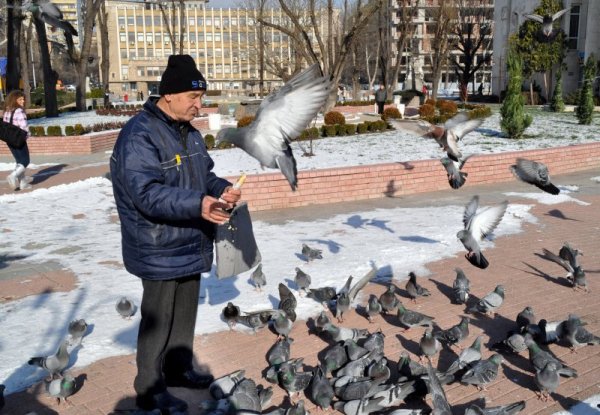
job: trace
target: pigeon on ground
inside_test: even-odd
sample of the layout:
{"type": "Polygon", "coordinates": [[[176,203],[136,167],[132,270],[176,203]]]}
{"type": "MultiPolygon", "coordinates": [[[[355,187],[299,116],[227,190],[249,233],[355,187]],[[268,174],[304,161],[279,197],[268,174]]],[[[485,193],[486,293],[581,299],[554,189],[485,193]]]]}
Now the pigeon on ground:
{"type": "Polygon", "coordinates": [[[479,390],[485,390],[485,386],[497,378],[499,367],[503,360],[502,356],[498,354],[493,354],[488,360],[481,360],[476,363],[462,376],[461,381],[462,383],[475,385],[479,390]]]}
{"type": "Polygon", "coordinates": [[[417,123],[403,123],[392,120],[388,120],[394,128],[414,133],[429,138],[433,138],[447,154],[450,159],[458,162],[463,157],[458,148],[458,142],[463,137],[480,126],[483,122],[483,119],[469,119],[468,114],[463,112],[458,114],[449,120],[442,126],[433,125],[424,121],[420,121],[417,123]]]}
{"type": "Polygon", "coordinates": [[[220,377],[214,380],[209,386],[209,392],[213,398],[217,400],[225,398],[231,395],[236,386],[245,378],[245,369],[241,369],[220,377]]]}
{"type": "Polygon", "coordinates": [[[511,166],[510,169],[514,176],[518,179],[535,186],[546,192],[557,196],[561,191],[553,184],[552,184],[550,179],[547,166],[541,162],[537,162],[521,158],[516,158],[516,164],[511,166]]]}
{"type": "Polygon", "coordinates": [[[297,301],[295,297],[288,287],[283,284],[284,283],[279,283],[278,288],[280,301],[277,309],[283,310],[289,319],[293,322],[296,320],[296,314],[295,310],[297,305],[297,301]]]}
{"type": "Polygon", "coordinates": [[[381,385],[385,380],[383,377],[379,378],[360,377],[355,379],[340,386],[336,383],[334,386],[335,395],[342,401],[348,401],[360,399],[368,399],[374,394],[384,389],[381,385]]]}
{"type": "Polygon", "coordinates": [[[538,398],[544,401],[552,400],[551,394],[555,392],[558,387],[560,383],[560,377],[558,373],[559,366],[558,362],[554,361],[548,361],[543,369],[537,371],[534,379],[536,386],[540,389],[540,394],[538,398]]]}
{"type": "Polygon", "coordinates": [[[430,392],[432,396],[433,413],[437,415],[452,415],[452,410],[448,402],[443,388],[441,384],[435,371],[430,362],[428,362],[426,367],[427,373],[427,384],[430,392]]]}
{"type": "Polygon", "coordinates": [[[234,410],[234,413],[261,413],[262,411],[261,402],[258,389],[256,384],[252,379],[244,378],[237,384],[231,393],[227,398],[230,404],[230,408],[234,410]]]}
{"type": "Polygon", "coordinates": [[[342,289],[337,295],[336,304],[336,316],[340,322],[343,321],[343,313],[349,309],[350,305],[356,298],[358,294],[377,274],[377,269],[373,266],[365,275],[350,288],[352,277],[350,276],[342,289]]]}
{"type": "Polygon", "coordinates": [[[357,341],[350,339],[344,341],[343,345],[344,345],[348,358],[348,359],[352,361],[357,360],[370,352],[370,350],[358,345],[357,341]]]}
{"type": "Polygon", "coordinates": [[[297,366],[289,360],[281,365],[278,370],[278,375],[279,383],[287,392],[291,400],[294,395],[306,389],[310,383],[313,376],[311,372],[302,372],[298,371],[297,366]]]}
{"type": "Polygon", "coordinates": [[[369,334],[365,341],[363,342],[362,346],[366,349],[370,351],[377,351],[384,352],[384,344],[385,336],[381,330],[376,331],[376,332],[369,334]]]}
{"type": "Polygon", "coordinates": [[[382,397],[377,398],[361,399],[346,401],[337,401],[334,405],[334,409],[347,415],[367,415],[376,412],[381,411],[384,407],[379,403],[385,399],[382,397]]]}
{"type": "Polygon", "coordinates": [[[221,129],[217,134],[216,142],[230,142],[240,148],[259,161],[262,166],[273,168],[279,168],[289,183],[294,192],[297,186],[297,166],[290,145],[291,140],[296,139],[316,115],[328,99],[332,83],[329,76],[322,76],[319,64],[314,64],[308,68],[290,79],[283,87],[266,97],[262,102],[252,123],[246,127],[221,129]]]}
{"type": "Polygon", "coordinates": [[[376,295],[372,294],[371,293],[369,300],[368,299],[367,311],[368,319],[369,323],[373,323],[373,319],[381,313],[383,309],[376,295]]]}
{"type": "Polygon", "coordinates": [[[349,361],[335,373],[338,378],[345,376],[357,377],[358,378],[364,376],[365,372],[370,365],[379,360],[383,357],[383,352],[378,350],[374,350],[365,355],[357,360],[349,361]]]}
{"type": "Polygon", "coordinates": [[[88,325],[84,319],[79,319],[70,322],[68,328],[68,333],[70,337],[71,342],[70,344],[72,345],[76,343],[79,345],[81,345],[82,340],[85,335],[87,331],[88,325]]]}
{"type": "Polygon", "coordinates": [[[427,372],[425,367],[415,361],[412,360],[408,352],[402,350],[397,364],[398,372],[400,375],[412,380],[413,379],[425,375],[427,372]]]}
{"type": "Polygon", "coordinates": [[[260,292],[262,291],[262,287],[266,285],[266,277],[262,270],[262,264],[259,264],[252,273],[251,275],[251,279],[255,287],[256,291],[260,292]]]}
{"type": "Polygon", "coordinates": [[[273,322],[273,327],[278,334],[279,338],[287,339],[289,338],[289,334],[293,326],[293,322],[287,317],[286,313],[282,310],[277,310],[277,312],[273,314],[272,318],[273,322]]]}
{"type": "Polygon", "coordinates": [[[58,379],[54,379],[46,384],[46,388],[48,393],[52,398],[56,398],[58,405],[62,402],[68,402],[67,398],[74,394],[76,385],[75,378],[69,374],[65,374],[64,377],[58,379]]]}
{"type": "Polygon", "coordinates": [[[460,161],[455,161],[447,157],[440,159],[441,162],[445,169],[446,169],[448,181],[450,185],[453,189],[458,189],[463,186],[467,179],[468,173],[461,171],[466,161],[472,156],[470,155],[458,160],[460,161]]]}
{"type": "Polygon", "coordinates": [[[409,272],[409,279],[406,284],[405,288],[409,296],[415,304],[417,297],[423,297],[432,295],[428,292],[430,291],[418,284],[416,278],[416,274],[413,272],[409,272]]]}
{"type": "Polygon", "coordinates": [[[516,323],[520,332],[522,332],[525,329],[530,325],[536,325],[537,323],[536,317],[533,310],[532,306],[527,306],[516,316],[516,323]]]}
{"type": "Polygon", "coordinates": [[[265,310],[261,310],[243,313],[236,317],[236,322],[252,329],[254,333],[259,329],[267,326],[272,317],[279,311],[271,309],[267,309],[265,310]]]}
{"type": "Polygon", "coordinates": [[[332,386],[326,377],[322,367],[319,364],[314,371],[311,386],[311,400],[322,410],[327,410],[331,407],[334,396],[334,391],[332,386]]]}
{"type": "Polygon", "coordinates": [[[588,332],[583,326],[582,322],[578,316],[570,314],[568,318],[564,323],[564,338],[567,340],[571,347],[572,351],[576,351],[576,349],[587,345],[596,345],[600,344],[600,337],[588,332]]]}
{"type": "Polygon", "coordinates": [[[510,331],[504,340],[494,343],[490,348],[490,349],[501,352],[506,352],[518,354],[528,349],[524,337],[521,333],[510,331]]]}
{"type": "Polygon", "coordinates": [[[565,365],[558,359],[549,352],[541,349],[539,345],[535,342],[528,332],[524,337],[529,353],[529,359],[536,371],[540,371],[545,367],[548,362],[553,361],[557,363],[557,371],[561,376],[577,378],[578,374],[577,370],[569,367],[565,365]]]}
{"type": "Polygon", "coordinates": [[[467,310],[470,312],[479,312],[488,315],[491,313],[495,314],[495,311],[502,305],[505,296],[504,285],[497,285],[495,289],[482,298],[479,302],[472,307],[467,310]]]}
{"type": "Polygon", "coordinates": [[[455,267],[456,277],[453,284],[454,298],[454,302],[457,304],[466,304],[469,297],[470,289],[470,282],[464,273],[462,269],[455,267]]]}
{"type": "Polygon", "coordinates": [[[69,362],[69,357],[70,357],[68,349],[69,341],[65,340],[60,345],[56,353],[50,356],[36,357],[29,358],[28,365],[38,366],[48,371],[52,379],[54,379],[55,375],[61,375],[62,371],[66,368],[69,362]]]}
{"type": "Polygon", "coordinates": [[[500,205],[483,208],[478,211],[479,205],[479,196],[475,195],[467,205],[463,217],[464,229],[458,232],[457,236],[467,250],[466,257],[471,264],[479,268],[484,269],[488,267],[489,263],[481,251],[479,242],[493,232],[500,222],[508,206],[508,202],[504,201],[500,205]]]}
{"type": "Polygon", "coordinates": [[[465,411],[464,415],[513,415],[518,413],[522,411],[526,406],[526,401],[520,401],[511,404],[493,407],[486,408],[482,408],[472,403],[465,411]]]}
{"type": "Polygon", "coordinates": [[[552,42],[560,31],[560,29],[553,29],[553,23],[563,16],[569,9],[568,9],[563,9],[557,12],[552,15],[547,14],[542,16],[535,14],[527,14],[523,16],[527,19],[538,23],[542,24],[539,35],[536,37],[543,43],[552,42]]]}
{"type": "Polygon", "coordinates": [[[531,334],[536,342],[546,345],[548,344],[557,343],[564,337],[564,326],[565,320],[555,321],[548,322],[546,319],[541,319],[537,325],[528,325],[525,331],[531,334]]]}
{"type": "Polygon", "coordinates": [[[301,268],[295,267],[296,274],[294,278],[294,281],[299,291],[299,295],[301,295],[302,291],[307,292],[310,286],[311,282],[311,277],[300,269],[301,268]]]}
{"type": "Polygon", "coordinates": [[[438,353],[441,348],[441,344],[437,338],[433,336],[431,329],[426,329],[423,334],[420,340],[419,345],[420,349],[422,353],[421,358],[427,357],[429,359],[433,359],[436,354],[438,353]]]}
{"type": "Polygon", "coordinates": [[[230,329],[237,323],[237,319],[241,314],[240,308],[232,303],[233,302],[228,302],[226,306],[222,311],[222,315],[224,319],[227,323],[230,329]]]}
{"type": "Polygon", "coordinates": [[[115,307],[117,311],[122,317],[126,319],[130,319],[134,315],[136,311],[136,307],[133,301],[126,297],[121,297],[117,302],[115,307]]]}
{"type": "Polygon", "coordinates": [[[342,327],[338,327],[331,323],[327,323],[323,328],[323,332],[329,333],[332,340],[336,342],[340,341],[344,341],[350,339],[357,341],[358,339],[365,338],[369,335],[368,329],[358,329],[342,327]]]}
{"type": "Polygon", "coordinates": [[[328,303],[336,298],[337,294],[336,289],[330,286],[315,288],[310,288],[307,293],[305,297],[311,298],[320,303],[326,308],[328,303]]]}
{"type": "Polygon", "coordinates": [[[306,244],[302,244],[302,248],[301,252],[302,254],[305,258],[307,262],[310,262],[316,259],[322,259],[322,250],[318,249],[314,249],[310,247],[306,244]]]}
{"type": "Polygon", "coordinates": [[[413,327],[420,326],[427,326],[432,329],[433,327],[433,320],[434,318],[418,312],[406,309],[399,300],[398,305],[397,317],[400,323],[404,326],[408,327],[407,330],[413,327]]]}
{"type": "Polygon", "coordinates": [[[385,408],[389,408],[394,406],[398,406],[402,404],[407,396],[414,392],[415,392],[415,381],[407,381],[405,382],[397,382],[391,385],[385,385],[385,389],[382,390],[374,394],[371,399],[375,400],[379,398],[384,398],[383,400],[379,401],[379,405],[385,408]]]}
{"type": "Polygon", "coordinates": [[[342,342],[338,342],[327,349],[321,361],[322,365],[325,375],[326,375],[344,366],[349,360],[345,346],[342,342]]]}
{"type": "Polygon", "coordinates": [[[480,360],[481,360],[481,344],[483,336],[479,335],[474,341],[471,346],[461,351],[460,355],[458,357],[450,366],[445,373],[449,374],[453,374],[480,360]]]}
{"type": "Polygon", "coordinates": [[[370,364],[367,369],[367,376],[373,379],[377,378],[381,378],[383,379],[382,383],[385,383],[391,376],[391,371],[388,365],[388,361],[384,356],[378,360],[370,364]]]}
{"type": "Polygon", "coordinates": [[[267,353],[267,360],[271,366],[279,365],[286,361],[290,359],[290,347],[293,340],[289,338],[283,338],[285,339],[280,339],[271,347],[267,353]]]}
{"type": "Polygon", "coordinates": [[[379,302],[381,305],[384,313],[392,312],[398,307],[399,301],[395,294],[396,286],[392,283],[390,283],[387,290],[379,296],[379,302]]]}
{"type": "Polygon", "coordinates": [[[542,249],[545,258],[554,262],[560,265],[566,270],[568,271],[566,277],[572,284],[574,290],[581,289],[587,292],[590,291],[587,284],[585,273],[579,264],[576,256],[567,256],[567,251],[563,249],[563,255],[568,259],[561,258],[561,256],[555,254],[544,248],[542,249]]]}
{"type": "Polygon", "coordinates": [[[434,335],[440,342],[446,346],[451,346],[456,345],[459,347],[461,347],[457,344],[469,336],[469,324],[470,320],[467,316],[463,316],[458,324],[446,330],[435,331],[434,335]]]}
{"type": "Polygon", "coordinates": [[[327,314],[324,310],[322,310],[319,315],[315,320],[314,318],[315,327],[318,331],[322,331],[324,326],[327,324],[331,322],[327,314]]]}
{"type": "Polygon", "coordinates": [[[578,256],[583,256],[583,252],[577,249],[572,247],[568,242],[565,242],[559,251],[559,257],[569,262],[574,269],[581,266],[579,262],[578,256]]]}

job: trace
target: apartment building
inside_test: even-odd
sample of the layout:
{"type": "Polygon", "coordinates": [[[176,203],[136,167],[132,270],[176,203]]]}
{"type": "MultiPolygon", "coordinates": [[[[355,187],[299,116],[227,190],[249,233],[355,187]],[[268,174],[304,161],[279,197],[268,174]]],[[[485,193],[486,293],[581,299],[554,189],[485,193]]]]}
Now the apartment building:
{"type": "MultiPolygon", "coordinates": [[[[133,97],[141,91],[146,96],[157,93],[161,75],[166,66],[169,57],[173,52],[169,31],[174,13],[176,25],[171,30],[179,54],[179,35],[183,32],[184,45],[183,52],[192,56],[207,79],[211,90],[221,90],[228,94],[239,94],[258,90],[259,74],[258,49],[258,28],[253,11],[233,8],[209,8],[206,0],[185,2],[183,25],[179,20],[179,9],[172,10],[169,2],[164,8],[170,25],[166,25],[159,6],[155,3],[140,3],[128,1],[107,1],[108,27],[110,47],[109,89],[116,95],[133,97]]],[[[283,62],[291,62],[293,53],[288,36],[270,28],[264,28],[266,54],[283,62]]],[[[282,81],[265,70],[264,77],[264,89],[268,91],[282,85],[282,81]]],[[[274,23],[280,23],[283,18],[281,10],[267,10],[264,17],[274,23]]]]}
{"type": "MultiPolygon", "coordinates": [[[[600,56],[600,26],[596,21],[600,16],[600,0],[563,0],[563,7],[570,9],[560,20],[560,26],[567,35],[567,53],[564,61],[565,67],[562,74],[563,92],[566,95],[573,93],[580,87],[583,77],[583,68],[585,61],[593,53],[597,60],[600,56]]],[[[506,56],[508,48],[508,41],[511,34],[518,32],[519,27],[524,21],[524,15],[532,13],[535,8],[539,6],[539,0],[495,0],[494,18],[496,31],[494,38],[494,62],[492,78],[492,86],[494,93],[498,95],[506,88],[507,80],[506,56]]],[[[541,86],[543,95],[546,94],[544,82],[540,74],[533,77],[537,84],[541,86]]],[[[553,90],[554,78],[554,72],[549,80],[548,91],[551,95],[553,90]]],[[[597,96],[599,82],[596,81],[594,91],[597,96]]]]}

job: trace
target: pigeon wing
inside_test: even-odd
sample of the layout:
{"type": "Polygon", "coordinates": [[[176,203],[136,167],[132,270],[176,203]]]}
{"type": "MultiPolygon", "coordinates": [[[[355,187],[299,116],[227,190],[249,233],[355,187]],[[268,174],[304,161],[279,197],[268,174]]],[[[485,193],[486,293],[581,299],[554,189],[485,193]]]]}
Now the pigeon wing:
{"type": "Polygon", "coordinates": [[[370,271],[365,274],[350,290],[348,294],[350,301],[354,300],[360,290],[366,286],[368,282],[372,280],[377,274],[377,269],[373,266],[370,271]]]}
{"type": "Polygon", "coordinates": [[[429,133],[433,130],[434,126],[428,122],[422,121],[417,122],[411,121],[399,121],[390,119],[386,121],[389,123],[397,130],[421,136],[425,135],[429,133]]]}
{"type": "Polygon", "coordinates": [[[558,19],[568,11],[570,9],[564,9],[559,11],[553,15],[552,16],[552,21],[554,21],[558,19]]]}
{"type": "Polygon", "coordinates": [[[475,194],[465,208],[465,210],[463,216],[463,223],[465,228],[468,228],[471,221],[475,216],[479,205],[479,196],[475,194]]]}
{"type": "Polygon", "coordinates": [[[452,132],[456,138],[456,141],[459,141],[463,137],[480,126],[484,120],[482,119],[475,119],[471,120],[468,120],[457,124],[449,128],[452,132]]]}
{"type": "Polygon", "coordinates": [[[468,224],[468,229],[476,240],[481,240],[491,233],[497,226],[500,222],[508,206],[508,201],[504,201],[500,205],[488,207],[475,215],[468,224]]]}
{"type": "Polygon", "coordinates": [[[539,15],[535,14],[528,14],[524,15],[525,18],[536,22],[543,23],[543,17],[539,15]]]}
{"type": "Polygon", "coordinates": [[[560,257],[555,254],[544,248],[542,249],[545,258],[554,262],[555,262],[560,265],[566,270],[571,273],[575,272],[574,271],[574,270],[570,263],[566,260],[560,257]]]}

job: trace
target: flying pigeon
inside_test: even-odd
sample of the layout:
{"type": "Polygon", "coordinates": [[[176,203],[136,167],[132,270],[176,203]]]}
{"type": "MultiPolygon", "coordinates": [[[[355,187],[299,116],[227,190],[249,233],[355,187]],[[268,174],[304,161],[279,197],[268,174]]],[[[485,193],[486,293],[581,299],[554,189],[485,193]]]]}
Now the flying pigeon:
{"type": "Polygon", "coordinates": [[[328,98],[332,83],[329,76],[322,76],[319,64],[314,64],[308,68],[292,78],[283,87],[271,94],[263,100],[252,123],[246,127],[221,129],[217,134],[216,142],[229,142],[240,148],[259,161],[262,166],[273,168],[279,168],[288,181],[293,191],[297,188],[297,167],[290,145],[290,141],[298,137],[323,106],[328,98]]]}
{"type": "Polygon", "coordinates": [[[548,42],[554,40],[559,31],[553,28],[553,23],[565,14],[569,9],[562,9],[554,14],[541,16],[536,14],[529,14],[523,15],[526,19],[537,22],[541,24],[541,36],[537,37],[543,42],[548,42]]]}
{"type": "Polygon", "coordinates": [[[288,287],[283,284],[284,283],[279,283],[278,288],[280,301],[277,309],[283,310],[289,319],[293,322],[296,320],[296,314],[295,310],[297,305],[297,301],[295,297],[288,287]]]}
{"type": "Polygon", "coordinates": [[[488,360],[481,360],[476,363],[462,376],[461,381],[462,383],[475,385],[479,390],[485,390],[485,386],[497,378],[499,367],[503,360],[504,360],[502,356],[498,354],[493,354],[488,360]]]}
{"type": "Polygon", "coordinates": [[[25,0],[22,5],[22,9],[28,11],[37,16],[45,23],[50,26],[57,27],[63,30],[66,35],[77,36],[78,34],[76,30],[68,21],[64,20],[63,15],[57,5],[48,0],[25,0]]]}
{"type": "Polygon", "coordinates": [[[406,330],[410,329],[411,327],[422,326],[428,326],[432,328],[434,318],[418,312],[406,309],[399,300],[398,307],[397,316],[400,323],[404,326],[409,327],[406,330]]]}
{"type": "Polygon", "coordinates": [[[479,335],[472,344],[471,346],[461,351],[460,355],[458,357],[450,366],[445,373],[449,374],[453,374],[462,369],[480,360],[481,360],[481,344],[483,336],[479,335]]]}
{"type": "Polygon", "coordinates": [[[257,291],[260,292],[262,291],[262,287],[266,285],[266,277],[262,270],[262,264],[259,264],[252,273],[251,275],[251,279],[257,291]]]}
{"type": "Polygon", "coordinates": [[[230,329],[231,329],[236,325],[237,319],[241,314],[240,308],[232,303],[233,302],[228,302],[226,306],[222,309],[222,315],[224,319],[227,323],[230,329]]]}
{"type": "Polygon", "coordinates": [[[311,277],[300,269],[301,268],[295,267],[296,274],[294,278],[294,281],[299,291],[299,295],[303,295],[301,293],[302,291],[307,292],[310,286],[311,282],[311,277]]]}
{"type": "Polygon", "coordinates": [[[136,311],[136,307],[133,301],[126,297],[121,297],[117,302],[115,307],[117,311],[122,317],[126,319],[130,319],[134,315],[136,311]]]}
{"type": "Polygon", "coordinates": [[[68,350],[69,340],[63,341],[54,355],[47,356],[33,357],[29,359],[28,364],[41,367],[50,373],[51,379],[54,379],[55,375],[61,375],[62,371],[66,368],[69,362],[69,354],[68,350]]]}
{"type": "Polygon", "coordinates": [[[423,297],[432,295],[428,292],[430,291],[418,284],[416,278],[417,278],[415,273],[411,271],[408,275],[409,275],[409,279],[406,284],[405,288],[409,296],[415,304],[417,297],[423,297]]]}
{"type": "Polygon", "coordinates": [[[516,178],[525,182],[533,185],[548,193],[555,195],[559,195],[560,191],[553,183],[552,185],[547,166],[541,162],[537,162],[521,158],[516,158],[516,164],[511,166],[510,169],[516,178]]]}
{"type": "Polygon", "coordinates": [[[245,369],[241,369],[220,377],[214,380],[209,386],[209,392],[213,398],[217,400],[225,398],[231,395],[236,386],[245,378],[245,369]]]}
{"type": "Polygon", "coordinates": [[[464,273],[462,269],[455,267],[456,277],[453,284],[454,298],[455,303],[460,304],[466,304],[469,297],[470,289],[470,282],[464,273]]]}
{"type": "Polygon", "coordinates": [[[433,138],[447,154],[448,157],[454,161],[459,162],[462,157],[457,144],[460,139],[477,128],[483,123],[483,119],[469,119],[469,115],[463,112],[458,114],[449,120],[442,126],[433,125],[424,121],[419,121],[417,124],[413,123],[403,123],[392,120],[388,120],[394,128],[414,133],[429,138],[433,138]]]}
{"type": "Polygon", "coordinates": [[[495,313],[495,310],[499,308],[503,303],[505,294],[503,285],[497,285],[493,291],[489,293],[485,296],[476,304],[472,307],[467,310],[470,312],[478,312],[486,314],[495,313]]]}
{"type": "Polygon", "coordinates": [[[566,270],[568,271],[566,277],[572,284],[574,290],[581,289],[587,292],[590,291],[588,287],[585,273],[579,264],[579,262],[576,255],[570,254],[568,249],[563,246],[558,256],[555,254],[544,248],[542,249],[545,258],[554,262],[562,266],[566,270]],[[560,254],[562,252],[562,257],[560,254]]]}
{"type": "Polygon", "coordinates": [[[560,377],[558,373],[559,365],[556,361],[548,361],[543,369],[537,371],[534,380],[536,385],[540,391],[538,398],[544,401],[553,400],[551,394],[555,392],[560,383],[560,377]]]}
{"type": "Polygon", "coordinates": [[[479,268],[484,269],[488,267],[489,263],[481,251],[479,243],[484,238],[493,232],[500,222],[508,206],[508,202],[504,201],[500,205],[479,209],[479,196],[475,195],[467,205],[463,217],[464,229],[457,233],[457,237],[468,251],[466,257],[471,264],[479,268]]]}
{"type": "Polygon", "coordinates": [[[514,403],[500,406],[486,408],[482,408],[475,404],[471,404],[465,411],[464,415],[513,415],[518,413],[522,411],[526,406],[526,401],[519,401],[514,403]]]}
{"type": "Polygon", "coordinates": [[[564,323],[564,336],[570,344],[573,351],[586,345],[596,345],[600,344],[600,337],[589,332],[583,327],[583,323],[576,315],[570,314],[568,318],[564,323]]]}
{"type": "Polygon", "coordinates": [[[76,385],[75,378],[69,374],[65,374],[64,377],[58,379],[54,379],[46,384],[46,388],[48,393],[52,398],[56,398],[58,405],[62,402],[68,402],[67,398],[74,394],[76,385]]]}
{"type": "Polygon", "coordinates": [[[467,160],[472,156],[470,155],[463,158],[458,161],[455,161],[447,157],[441,158],[440,160],[445,169],[446,169],[448,181],[450,185],[453,189],[458,189],[463,186],[467,179],[468,173],[461,171],[467,160]]]}
{"type": "Polygon", "coordinates": [[[87,331],[88,325],[84,319],[75,320],[70,322],[68,328],[68,333],[71,339],[71,344],[78,343],[76,344],[81,345],[82,340],[85,335],[87,331]]]}
{"type": "Polygon", "coordinates": [[[315,259],[322,259],[322,250],[318,249],[314,249],[310,247],[306,244],[302,244],[301,254],[302,252],[302,254],[305,258],[307,262],[309,262],[315,259]]]}

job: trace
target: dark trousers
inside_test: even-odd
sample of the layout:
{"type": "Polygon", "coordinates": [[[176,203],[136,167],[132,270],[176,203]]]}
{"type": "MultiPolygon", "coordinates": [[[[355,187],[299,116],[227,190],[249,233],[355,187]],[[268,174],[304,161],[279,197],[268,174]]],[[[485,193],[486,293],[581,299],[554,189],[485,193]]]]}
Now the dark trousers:
{"type": "Polygon", "coordinates": [[[378,114],[383,114],[384,110],[384,106],[385,102],[376,102],[376,103],[378,107],[378,114]]]}
{"type": "Polygon", "coordinates": [[[134,382],[135,391],[139,395],[160,393],[166,389],[165,376],[176,375],[188,370],[192,369],[194,332],[197,312],[200,283],[200,275],[172,280],[160,281],[142,280],[143,288],[143,294],[141,308],[141,319],[138,336],[136,361],[138,372],[134,382]]]}
{"type": "Polygon", "coordinates": [[[30,155],[28,147],[26,142],[24,147],[20,149],[17,149],[9,146],[9,148],[17,164],[21,164],[22,165],[26,168],[30,163],[30,155]]]}

